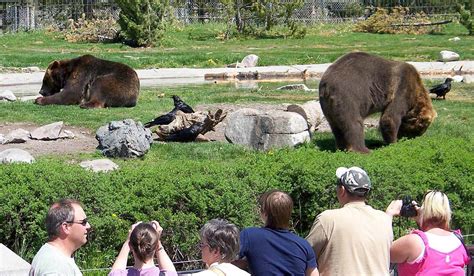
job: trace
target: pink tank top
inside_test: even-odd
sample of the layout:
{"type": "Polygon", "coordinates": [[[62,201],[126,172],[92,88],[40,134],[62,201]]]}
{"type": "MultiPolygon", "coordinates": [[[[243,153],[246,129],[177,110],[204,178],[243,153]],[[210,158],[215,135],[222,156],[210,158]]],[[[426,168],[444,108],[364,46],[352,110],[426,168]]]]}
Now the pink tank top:
{"type": "MultiPolygon", "coordinates": [[[[411,233],[416,234],[420,236],[425,246],[425,250],[423,258],[420,262],[411,264],[407,263],[402,263],[398,265],[398,272],[400,276],[412,276],[410,275],[422,276],[426,275],[435,276],[447,275],[454,276],[464,276],[465,274],[463,267],[469,262],[469,258],[465,249],[462,244],[451,252],[447,253],[443,253],[429,247],[427,237],[424,231],[416,230],[411,233]]],[[[458,229],[456,232],[460,233],[458,229]]]]}

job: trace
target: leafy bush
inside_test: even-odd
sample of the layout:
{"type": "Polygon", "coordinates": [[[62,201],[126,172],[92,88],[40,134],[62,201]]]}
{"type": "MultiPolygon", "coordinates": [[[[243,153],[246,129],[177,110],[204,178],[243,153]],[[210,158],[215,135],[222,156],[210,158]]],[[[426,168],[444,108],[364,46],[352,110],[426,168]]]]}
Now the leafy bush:
{"type": "Polygon", "coordinates": [[[165,16],[170,7],[169,0],[117,0],[116,2],[121,10],[118,21],[127,43],[132,46],[147,47],[157,45],[164,34],[165,24],[165,16]]]}
{"type": "Polygon", "coordinates": [[[85,16],[84,16],[76,21],[72,19],[69,20],[64,35],[65,39],[69,42],[112,42],[117,40],[119,31],[119,27],[117,23],[113,18],[105,19],[85,19],[85,16]]]}
{"type": "Polygon", "coordinates": [[[354,32],[380,33],[395,34],[426,34],[432,32],[435,27],[431,26],[416,26],[410,23],[429,23],[430,21],[426,14],[422,12],[420,13],[410,14],[408,8],[404,7],[396,7],[389,10],[382,8],[377,8],[375,13],[366,20],[360,21],[355,24],[354,28],[354,32]]]}
{"type": "Polygon", "coordinates": [[[297,24],[292,17],[295,10],[303,5],[303,0],[291,1],[267,0],[255,1],[243,0],[245,1],[235,0],[221,0],[224,6],[228,24],[228,28],[224,36],[226,39],[231,36],[234,23],[238,34],[250,35],[260,37],[285,37],[289,36],[299,38],[305,37],[306,32],[305,28],[301,24],[297,24]],[[278,25],[281,28],[275,29],[278,25]]]}
{"type": "Polygon", "coordinates": [[[459,13],[460,17],[460,23],[469,31],[469,35],[474,35],[473,22],[472,16],[470,11],[464,8],[466,7],[459,5],[457,7],[457,12],[459,13]]]}

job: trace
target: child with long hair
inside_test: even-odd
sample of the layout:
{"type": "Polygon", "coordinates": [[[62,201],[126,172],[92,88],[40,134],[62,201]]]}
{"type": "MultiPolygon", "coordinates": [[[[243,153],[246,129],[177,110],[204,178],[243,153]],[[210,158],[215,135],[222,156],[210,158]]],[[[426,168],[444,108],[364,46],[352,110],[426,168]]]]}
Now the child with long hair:
{"type": "Polygon", "coordinates": [[[149,223],[145,223],[139,222],[133,225],[129,231],[129,235],[124,243],[120,252],[113,266],[109,276],[166,276],[176,276],[177,273],[171,260],[162,245],[160,240],[161,236],[162,228],[156,220],[149,223]],[[131,250],[134,260],[134,266],[127,269],[127,263],[128,255],[131,250]],[[155,265],[153,257],[156,255],[157,263],[158,267],[155,265]]]}

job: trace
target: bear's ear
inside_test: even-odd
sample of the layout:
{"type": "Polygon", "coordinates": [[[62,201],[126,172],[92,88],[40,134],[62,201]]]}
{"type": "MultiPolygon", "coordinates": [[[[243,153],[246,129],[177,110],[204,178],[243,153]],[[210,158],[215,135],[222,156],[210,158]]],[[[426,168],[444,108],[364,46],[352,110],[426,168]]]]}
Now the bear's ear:
{"type": "Polygon", "coordinates": [[[51,65],[50,69],[52,70],[59,67],[60,63],[61,62],[56,60],[52,62],[51,65]]]}

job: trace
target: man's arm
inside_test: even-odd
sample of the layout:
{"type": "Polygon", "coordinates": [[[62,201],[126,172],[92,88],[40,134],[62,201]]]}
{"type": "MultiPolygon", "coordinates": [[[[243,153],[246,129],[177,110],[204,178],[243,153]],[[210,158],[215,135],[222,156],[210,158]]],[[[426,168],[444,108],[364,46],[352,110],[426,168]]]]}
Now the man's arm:
{"type": "Polygon", "coordinates": [[[312,247],[316,257],[316,260],[318,260],[323,250],[325,249],[328,242],[328,238],[325,230],[320,219],[320,216],[318,216],[315,221],[306,239],[312,247]]]}

